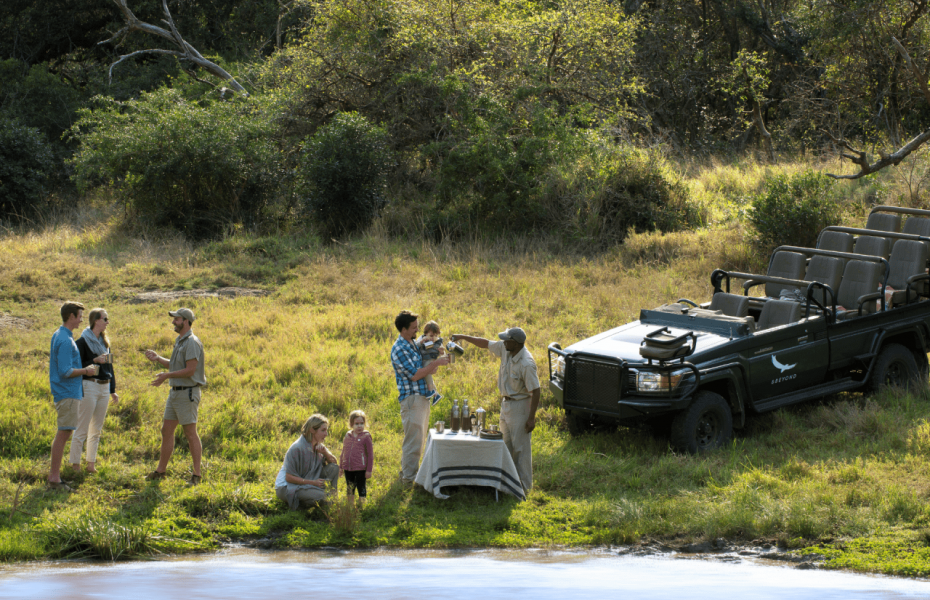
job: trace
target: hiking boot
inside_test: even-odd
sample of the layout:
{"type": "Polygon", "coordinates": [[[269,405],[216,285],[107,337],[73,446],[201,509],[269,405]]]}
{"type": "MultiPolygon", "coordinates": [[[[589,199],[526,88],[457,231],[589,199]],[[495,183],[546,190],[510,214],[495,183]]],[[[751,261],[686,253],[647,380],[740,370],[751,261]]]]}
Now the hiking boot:
{"type": "Polygon", "coordinates": [[[72,492],[73,490],[66,482],[62,481],[57,482],[47,481],[47,489],[51,491],[64,492],[72,492]]]}
{"type": "Polygon", "coordinates": [[[167,478],[167,472],[158,472],[157,470],[153,470],[153,471],[145,476],[145,479],[151,481],[155,481],[167,478]]]}

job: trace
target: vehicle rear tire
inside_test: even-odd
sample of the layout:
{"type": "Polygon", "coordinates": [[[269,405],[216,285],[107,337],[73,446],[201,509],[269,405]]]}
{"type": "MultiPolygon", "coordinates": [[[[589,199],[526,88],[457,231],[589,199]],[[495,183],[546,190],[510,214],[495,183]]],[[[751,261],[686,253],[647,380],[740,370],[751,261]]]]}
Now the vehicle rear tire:
{"type": "Polygon", "coordinates": [[[870,391],[877,391],[886,387],[899,387],[903,388],[916,383],[921,380],[921,373],[913,354],[905,346],[893,343],[886,346],[881,350],[874,364],[869,383],[870,391]]]}
{"type": "Polygon", "coordinates": [[[718,394],[707,391],[699,391],[690,406],[674,417],[671,428],[671,444],[678,449],[694,454],[706,452],[726,445],[732,437],[733,423],[731,410],[725,399],[718,394]]]}

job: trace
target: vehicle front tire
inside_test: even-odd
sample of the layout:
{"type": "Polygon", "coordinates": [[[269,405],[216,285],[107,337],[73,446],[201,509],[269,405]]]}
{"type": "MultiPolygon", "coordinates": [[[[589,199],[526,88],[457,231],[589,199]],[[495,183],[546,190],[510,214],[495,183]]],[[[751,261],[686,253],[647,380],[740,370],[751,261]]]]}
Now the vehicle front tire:
{"type": "Polygon", "coordinates": [[[571,411],[566,413],[566,422],[568,430],[571,436],[576,437],[589,433],[608,431],[611,425],[588,414],[571,411]]]}
{"type": "Polygon", "coordinates": [[[726,445],[732,437],[733,423],[731,410],[725,399],[718,394],[707,391],[699,391],[690,406],[675,417],[672,422],[670,441],[675,448],[694,454],[706,452],[726,445]]]}
{"type": "Polygon", "coordinates": [[[905,346],[898,344],[888,344],[880,352],[874,364],[869,383],[870,390],[874,392],[886,387],[898,387],[903,388],[916,383],[921,379],[921,373],[913,354],[905,346]]]}

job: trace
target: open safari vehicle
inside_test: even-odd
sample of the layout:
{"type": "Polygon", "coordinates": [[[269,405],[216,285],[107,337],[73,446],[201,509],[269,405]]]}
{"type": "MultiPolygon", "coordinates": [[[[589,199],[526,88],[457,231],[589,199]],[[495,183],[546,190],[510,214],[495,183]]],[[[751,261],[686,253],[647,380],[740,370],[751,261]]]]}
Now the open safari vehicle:
{"type": "Polygon", "coordinates": [[[566,412],[571,434],[633,422],[648,421],[670,427],[673,446],[693,453],[713,449],[729,442],[734,427],[743,427],[748,415],[839,392],[888,386],[926,385],[930,336],[930,211],[883,206],[873,208],[865,228],[828,227],[819,234],[816,248],[781,246],[772,253],[765,275],[719,270],[711,273],[712,299],[700,304],[687,299],[640,312],[640,319],[563,348],[556,342],[548,347],[550,389],[566,412]]]}

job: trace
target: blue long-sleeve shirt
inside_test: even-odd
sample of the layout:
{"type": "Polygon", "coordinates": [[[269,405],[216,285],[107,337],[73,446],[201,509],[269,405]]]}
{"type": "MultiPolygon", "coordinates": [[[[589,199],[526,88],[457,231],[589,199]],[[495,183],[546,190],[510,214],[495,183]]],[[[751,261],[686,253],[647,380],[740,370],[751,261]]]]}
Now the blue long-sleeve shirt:
{"type": "Polygon", "coordinates": [[[422,357],[415,344],[406,340],[399,335],[391,349],[391,360],[395,375],[400,401],[409,396],[417,394],[425,397],[428,393],[425,378],[415,381],[411,379],[422,366],[422,357]]]}
{"type": "Polygon", "coordinates": [[[70,398],[83,399],[82,377],[69,377],[73,370],[82,368],[79,350],[73,338],[72,331],[62,325],[53,335],[51,341],[49,374],[51,391],[55,402],[70,398]]]}

